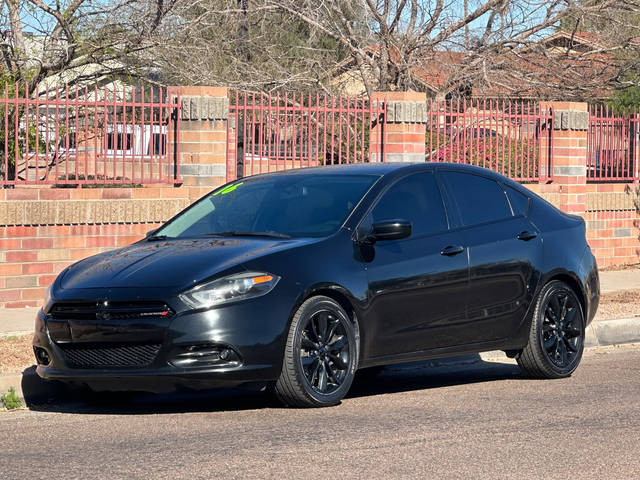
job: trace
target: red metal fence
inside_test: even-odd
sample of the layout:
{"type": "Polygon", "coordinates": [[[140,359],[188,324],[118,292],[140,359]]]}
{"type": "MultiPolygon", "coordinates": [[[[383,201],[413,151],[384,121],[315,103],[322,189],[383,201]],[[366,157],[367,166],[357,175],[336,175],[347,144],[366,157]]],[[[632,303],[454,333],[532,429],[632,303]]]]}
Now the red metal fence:
{"type": "MultiPolygon", "coordinates": [[[[353,98],[298,94],[270,95],[259,93],[235,92],[230,99],[230,117],[228,161],[228,178],[233,179],[252,174],[293,168],[333,164],[384,161],[384,123],[386,119],[386,106],[384,102],[376,103],[360,97],[353,98]]],[[[466,100],[468,101],[427,102],[427,121],[425,141],[426,161],[465,163],[489,168],[520,181],[535,181],[548,178],[552,170],[551,139],[552,112],[540,108],[539,104],[528,102],[501,102],[489,100],[466,100]]]]}
{"type": "Polygon", "coordinates": [[[41,86],[30,92],[27,86],[4,84],[4,92],[0,93],[0,115],[4,113],[4,120],[0,119],[0,185],[31,184],[114,184],[179,183],[177,144],[169,139],[176,138],[179,127],[179,95],[169,98],[166,87],[152,86],[117,86],[113,84],[107,87],[55,87],[41,86]]]}
{"type": "Polygon", "coordinates": [[[599,105],[591,107],[588,138],[587,180],[592,182],[601,181],[627,181],[640,180],[639,162],[640,158],[639,148],[640,144],[640,116],[636,110],[620,113],[615,113],[607,107],[599,105]]]}
{"type": "Polygon", "coordinates": [[[428,101],[427,108],[426,157],[428,161],[461,163],[479,166],[493,170],[519,181],[536,181],[548,178],[552,169],[552,157],[550,148],[552,131],[552,112],[541,108],[538,104],[529,102],[482,100],[458,100],[445,102],[428,101]]]}
{"type": "Polygon", "coordinates": [[[261,93],[233,92],[230,96],[230,121],[228,127],[227,178],[232,179],[253,174],[296,168],[335,164],[383,161],[383,128],[386,110],[385,102],[370,102],[367,98],[287,93],[274,95],[261,93]]]}

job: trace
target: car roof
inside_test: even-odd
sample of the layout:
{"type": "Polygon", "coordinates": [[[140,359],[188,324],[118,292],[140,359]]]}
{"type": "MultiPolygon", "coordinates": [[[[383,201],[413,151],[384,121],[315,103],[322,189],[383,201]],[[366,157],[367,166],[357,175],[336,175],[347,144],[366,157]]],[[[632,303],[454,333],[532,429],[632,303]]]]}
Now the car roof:
{"type": "Polygon", "coordinates": [[[412,163],[404,162],[388,162],[380,163],[377,162],[373,163],[361,163],[334,165],[293,169],[263,174],[259,174],[259,176],[282,175],[328,174],[336,175],[347,174],[367,174],[383,176],[404,170],[410,171],[412,170],[439,169],[443,168],[464,171],[488,176],[500,181],[510,180],[509,179],[493,171],[480,167],[464,164],[441,162],[416,162],[412,163]]]}
{"type": "Polygon", "coordinates": [[[252,176],[265,176],[276,175],[280,176],[314,174],[329,174],[333,175],[350,174],[370,174],[382,176],[392,171],[409,166],[409,164],[391,163],[356,163],[352,164],[331,165],[325,166],[309,167],[290,169],[281,171],[262,174],[257,174],[252,176]]]}

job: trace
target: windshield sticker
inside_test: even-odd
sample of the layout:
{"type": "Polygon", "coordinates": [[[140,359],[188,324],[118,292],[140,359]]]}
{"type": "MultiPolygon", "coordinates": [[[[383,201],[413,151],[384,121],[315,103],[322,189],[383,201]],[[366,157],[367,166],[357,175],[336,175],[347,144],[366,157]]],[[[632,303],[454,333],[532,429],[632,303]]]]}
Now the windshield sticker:
{"type": "Polygon", "coordinates": [[[240,182],[230,185],[223,189],[213,194],[215,196],[221,194],[223,195],[231,192],[243,184],[243,182],[240,182]]]}

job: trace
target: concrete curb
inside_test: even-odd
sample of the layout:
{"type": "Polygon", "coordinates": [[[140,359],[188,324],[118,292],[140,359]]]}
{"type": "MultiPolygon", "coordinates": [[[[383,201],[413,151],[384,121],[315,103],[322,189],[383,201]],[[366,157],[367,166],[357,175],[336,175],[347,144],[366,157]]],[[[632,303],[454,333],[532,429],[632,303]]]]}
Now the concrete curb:
{"type": "Polygon", "coordinates": [[[585,343],[585,347],[600,346],[628,343],[640,342],[640,316],[636,317],[604,321],[592,322],[587,328],[585,343]]]}

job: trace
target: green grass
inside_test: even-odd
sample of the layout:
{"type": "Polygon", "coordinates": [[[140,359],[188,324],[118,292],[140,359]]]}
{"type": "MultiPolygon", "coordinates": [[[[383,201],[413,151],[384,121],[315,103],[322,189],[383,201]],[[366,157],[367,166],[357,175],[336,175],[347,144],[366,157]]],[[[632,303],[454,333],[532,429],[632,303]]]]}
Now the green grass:
{"type": "Polygon", "coordinates": [[[22,402],[20,398],[16,394],[14,387],[10,387],[7,393],[1,396],[0,395],[0,400],[4,406],[7,410],[11,410],[19,408],[22,406],[22,402]]]}

